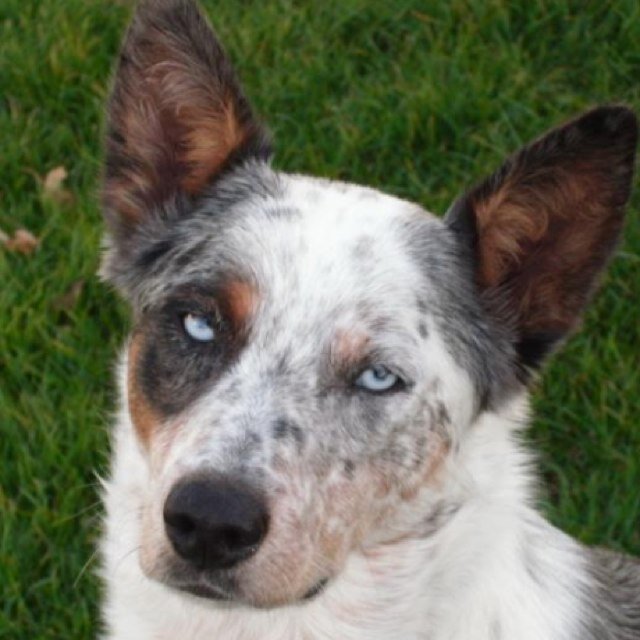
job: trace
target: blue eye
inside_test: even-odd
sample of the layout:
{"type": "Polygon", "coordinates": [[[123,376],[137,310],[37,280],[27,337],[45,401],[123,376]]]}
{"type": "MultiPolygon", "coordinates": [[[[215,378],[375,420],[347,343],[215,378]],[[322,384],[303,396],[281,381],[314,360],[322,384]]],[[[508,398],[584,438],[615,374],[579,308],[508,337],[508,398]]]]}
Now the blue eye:
{"type": "Polygon", "coordinates": [[[356,385],[364,390],[376,393],[390,390],[401,382],[399,376],[391,372],[384,365],[375,365],[364,370],[355,381],[356,385]]]}
{"type": "Polygon", "coordinates": [[[188,313],[183,318],[183,327],[188,336],[199,342],[210,342],[214,340],[215,336],[215,332],[209,318],[205,316],[196,314],[188,313]]]}

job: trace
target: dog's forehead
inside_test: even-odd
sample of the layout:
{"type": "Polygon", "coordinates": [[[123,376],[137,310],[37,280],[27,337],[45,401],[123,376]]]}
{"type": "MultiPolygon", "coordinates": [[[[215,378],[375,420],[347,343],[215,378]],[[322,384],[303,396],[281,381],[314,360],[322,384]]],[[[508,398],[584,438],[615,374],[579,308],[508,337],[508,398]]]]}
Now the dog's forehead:
{"type": "Polygon", "coordinates": [[[331,181],[273,172],[267,165],[254,165],[225,178],[185,217],[168,228],[164,223],[140,247],[135,269],[119,271],[120,264],[110,263],[112,278],[124,283],[138,310],[161,308],[170,298],[197,290],[226,306],[235,320],[250,321],[252,342],[257,348],[276,344],[312,354],[340,339],[344,328],[350,333],[342,345],[373,338],[372,349],[409,353],[418,335],[425,340],[433,327],[458,365],[476,382],[480,397],[490,397],[489,388],[512,376],[507,336],[496,331],[483,312],[473,281],[472,262],[448,225],[415,204],[367,188],[331,181]]]}
{"type": "Polygon", "coordinates": [[[430,226],[441,228],[441,222],[414,204],[361,186],[300,176],[280,176],[277,196],[241,204],[237,220],[229,220],[223,232],[225,252],[239,271],[249,274],[262,294],[268,296],[272,303],[290,308],[301,304],[310,315],[316,310],[326,313],[342,311],[347,315],[363,305],[376,302],[378,307],[398,311],[416,306],[416,293],[422,285],[422,265],[411,248],[416,228],[428,236],[430,226]]]}

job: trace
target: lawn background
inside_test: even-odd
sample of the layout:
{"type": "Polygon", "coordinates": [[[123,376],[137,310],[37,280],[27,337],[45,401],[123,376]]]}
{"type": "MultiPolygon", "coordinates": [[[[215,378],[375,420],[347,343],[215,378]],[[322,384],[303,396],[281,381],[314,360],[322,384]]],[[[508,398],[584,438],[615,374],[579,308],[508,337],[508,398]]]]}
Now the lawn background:
{"type": "MultiPolygon", "coordinates": [[[[25,226],[42,240],[38,252],[28,257],[0,249],[0,638],[90,638],[96,634],[99,591],[91,558],[100,519],[95,470],[104,472],[107,458],[107,428],[113,404],[112,361],[127,328],[125,308],[96,277],[101,229],[97,198],[102,110],[110,70],[131,3],[102,0],[0,0],[0,228],[8,233],[25,226]],[[43,195],[42,178],[57,165],[66,167],[72,202],[43,195]],[[78,279],[84,284],[77,299],[67,294],[78,279]]],[[[276,137],[277,167],[371,184],[442,213],[461,188],[496,167],[507,153],[550,126],[595,103],[622,101],[640,109],[640,4],[634,0],[582,2],[529,0],[525,2],[310,0],[219,0],[205,3],[259,112],[266,117],[276,137]]],[[[552,521],[582,540],[640,554],[640,311],[640,191],[636,186],[624,242],[582,330],[547,369],[536,393],[537,418],[528,438],[541,450],[542,502],[552,521]]]]}

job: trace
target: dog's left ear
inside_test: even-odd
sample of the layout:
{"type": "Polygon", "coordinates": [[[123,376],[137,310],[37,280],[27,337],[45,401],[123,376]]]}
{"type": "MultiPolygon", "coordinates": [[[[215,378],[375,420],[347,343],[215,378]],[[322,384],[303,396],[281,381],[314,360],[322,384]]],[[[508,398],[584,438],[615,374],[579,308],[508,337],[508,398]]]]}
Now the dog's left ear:
{"type": "Polygon", "coordinates": [[[166,215],[162,208],[169,202],[196,197],[232,164],[252,157],[267,158],[270,153],[268,137],[254,116],[240,88],[230,62],[210,27],[193,0],[143,0],[139,4],[123,44],[107,112],[106,164],[104,175],[103,200],[106,221],[116,243],[127,238],[139,227],[155,217],[166,215]]]}
{"type": "Polygon", "coordinates": [[[500,170],[455,202],[445,217],[445,222],[471,250],[475,265],[475,277],[483,299],[493,314],[514,332],[515,347],[524,370],[532,370],[575,327],[595,285],[598,275],[605,266],[617,243],[623,223],[624,207],[629,197],[638,133],[637,118],[628,108],[614,106],[598,108],[548,133],[512,156],[500,170]]]}

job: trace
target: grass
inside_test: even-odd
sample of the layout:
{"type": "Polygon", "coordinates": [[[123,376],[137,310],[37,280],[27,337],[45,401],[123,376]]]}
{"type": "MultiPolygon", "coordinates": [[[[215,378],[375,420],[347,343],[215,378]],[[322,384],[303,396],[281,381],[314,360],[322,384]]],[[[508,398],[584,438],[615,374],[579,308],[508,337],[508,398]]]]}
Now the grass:
{"type": "MultiPolygon", "coordinates": [[[[95,635],[99,591],[91,558],[99,522],[95,469],[104,471],[107,457],[107,427],[113,404],[112,361],[128,325],[124,306],[96,279],[101,228],[97,199],[102,109],[110,69],[130,8],[125,2],[99,0],[1,0],[0,15],[0,228],[8,232],[23,226],[40,236],[41,246],[32,257],[0,251],[0,638],[84,638],[95,635]],[[70,172],[66,183],[74,201],[58,203],[42,196],[41,179],[51,168],[62,165],[70,172]],[[60,299],[79,278],[85,284],[74,305],[60,299]]],[[[213,1],[206,3],[260,113],[268,117],[278,145],[278,167],[372,184],[441,212],[463,186],[496,166],[505,154],[545,128],[596,102],[624,101],[639,108],[640,6],[635,0],[584,2],[565,0],[493,1],[347,0],[213,1]]],[[[536,394],[537,417],[529,438],[541,451],[544,508],[555,523],[585,541],[640,553],[640,366],[640,227],[637,192],[631,208],[625,241],[580,332],[547,369],[536,394]]]]}

